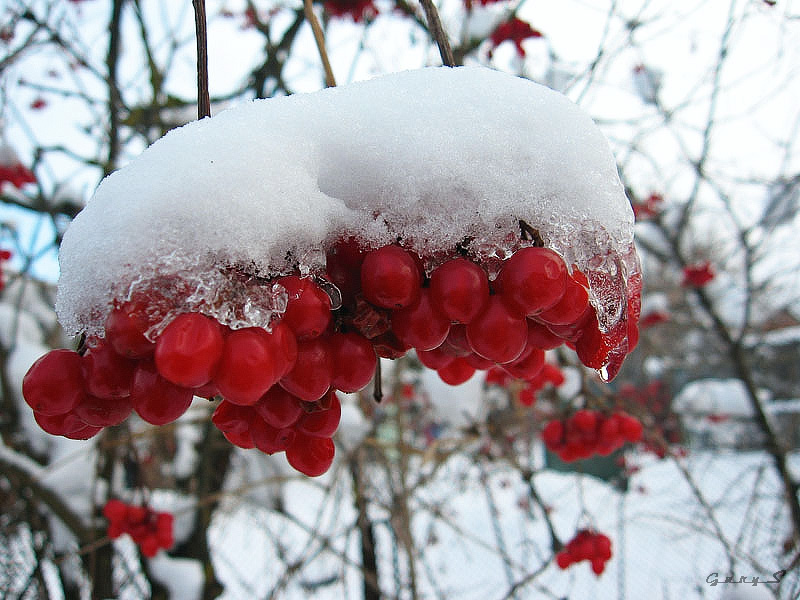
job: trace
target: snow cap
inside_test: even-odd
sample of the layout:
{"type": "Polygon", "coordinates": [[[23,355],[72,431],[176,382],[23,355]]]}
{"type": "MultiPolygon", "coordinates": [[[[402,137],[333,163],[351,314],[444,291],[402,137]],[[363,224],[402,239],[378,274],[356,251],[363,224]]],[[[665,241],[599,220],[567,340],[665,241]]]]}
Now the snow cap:
{"type": "MultiPolygon", "coordinates": [[[[64,235],[60,253],[61,270],[56,309],[67,332],[99,333],[113,300],[124,300],[140,286],[179,279],[194,290],[195,305],[221,305],[206,301],[228,293],[233,271],[263,278],[300,268],[301,273],[324,269],[324,248],[342,235],[353,235],[375,246],[400,240],[425,258],[450,251],[468,237],[475,257],[500,256],[518,240],[520,218],[538,231],[544,243],[584,270],[589,263],[615,272],[632,248],[633,218],[609,145],[591,118],[563,95],[530,81],[481,67],[441,67],[398,73],[319,92],[253,101],[169,132],[128,165],[107,177],[64,235]]],[[[217,314],[221,321],[234,325],[258,324],[270,307],[280,309],[280,298],[266,293],[263,305],[235,319],[217,314]]]]}

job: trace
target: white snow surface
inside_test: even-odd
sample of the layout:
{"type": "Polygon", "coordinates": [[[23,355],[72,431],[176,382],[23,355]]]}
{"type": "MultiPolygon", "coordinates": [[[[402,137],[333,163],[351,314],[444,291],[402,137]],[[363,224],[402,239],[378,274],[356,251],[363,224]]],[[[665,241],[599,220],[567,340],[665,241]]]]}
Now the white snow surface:
{"type": "MultiPolygon", "coordinates": [[[[519,218],[540,231],[545,243],[582,268],[594,257],[593,267],[618,272],[618,263],[632,248],[633,216],[606,139],[587,114],[561,94],[525,79],[478,67],[439,67],[403,72],[324,91],[251,102],[169,132],[128,165],[107,177],[65,234],[61,250],[57,313],[67,332],[102,333],[102,321],[111,304],[156,277],[178,275],[193,288],[196,305],[231,291],[230,266],[265,277],[296,269],[313,272],[324,267],[324,246],[347,232],[377,246],[398,239],[427,258],[453,249],[464,237],[475,236],[471,248],[480,259],[519,241],[519,218]]],[[[256,324],[281,307],[279,297],[267,293],[238,326],[256,324]]]]}

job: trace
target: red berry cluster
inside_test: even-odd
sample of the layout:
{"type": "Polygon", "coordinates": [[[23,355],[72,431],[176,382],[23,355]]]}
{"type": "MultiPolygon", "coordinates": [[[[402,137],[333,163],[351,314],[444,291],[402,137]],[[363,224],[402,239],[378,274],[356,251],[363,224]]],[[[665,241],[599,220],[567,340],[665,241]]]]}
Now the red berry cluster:
{"type": "Polygon", "coordinates": [[[627,442],[634,443],[641,440],[643,431],[642,425],[635,417],[623,412],[617,412],[608,416],[594,410],[582,409],[577,411],[565,420],[549,421],[542,431],[542,438],[547,448],[558,455],[561,460],[568,462],[587,458],[595,454],[607,456],[627,442]]]}
{"type": "Polygon", "coordinates": [[[563,570],[576,563],[585,560],[589,561],[593,572],[599,576],[604,572],[606,562],[612,557],[611,540],[604,534],[585,529],[577,532],[575,536],[567,543],[564,549],[557,553],[556,558],[557,565],[563,570]]]}
{"type": "Polygon", "coordinates": [[[109,522],[107,533],[108,537],[115,539],[127,533],[140,548],[143,555],[147,557],[154,557],[160,548],[169,549],[174,545],[173,530],[173,515],[165,512],[157,512],[146,506],[130,505],[116,499],[109,499],[103,509],[103,514],[109,522]]]}
{"type": "Polygon", "coordinates": [[[709,260],[695,264],[687,265],[683,268],[683,276],[681,285],[685,287],[692,287],[699,288],[704,286],[714,279],[715,271],[709,260]]]}
{"type": "MultiPolygon", "coordinates": [[[[84,353],[56,349],[35,362],[23,380],[23,393],[41,427],[49,433],[85,440],[105,427],[120,424],[133,411],[150,424],[161,425],[175,420],[187,410],[194,396],[223,398],[212,420],[233,444],[270,453],[286,451],[288,461],[301,472],[314,476],[325,472],[333,461],[334,447],[331,438],[339,423],[340,405],[335,391],[355,392],[367,385],[374,375],[378,357],[397,358],[413,347],[424,365],[436,370],[445,382],[456,385],[469,379],[476,370],[499,365],[510,375],[530,382],[547,381],[544,351],[567,342],[587,366],[599,368],[614,357],[632,327],[625,324],[602,333],[588,296],[588,279],[576,268],[570,273],[560,254],[542,247],[523,247],[503,262],[493,282],[481,266],[461,256],[443,261],[427,275],[421,258],[395,244],[369,250],[350,237],[333,245],[327,253],[326,269],[319,279],[289,275],[268,281],[270,289],[286,290],[286,308],[266,329],[261,327],[231,328],[202,313],[215,314],[214,306],[191,306],[163,326],[163,305],[181,302],[160,289],[146,290],[113,307],[105,322],[105,338],[90,340],[84,353]],[[342,304],[334,307],[322,280],[340,292],[342,304]]],[[[263,288],[252,287],[247,293],[263,293],[263,288]]],[[[158,286],[180,289],[180,285],[162,283],[158,286]]]]}
{"type": "MultiPolygon", "coordinates": [[[[519,391],[517,396],[520,403],[526,406],[531,406],[535,403],[537,392],[549,383],[556,387],[562,385],[565,380],[564,374],[558,366],[545,362],[542,368],[537,375],[529,379],[525,380],[524,385],[519,391]]],[[[507,387],[515,378],[506,370],[499,366],[490,368],[487,372],[486,377],[486,383],[489,385],[497,385],[501,387],[507,387]]]]}

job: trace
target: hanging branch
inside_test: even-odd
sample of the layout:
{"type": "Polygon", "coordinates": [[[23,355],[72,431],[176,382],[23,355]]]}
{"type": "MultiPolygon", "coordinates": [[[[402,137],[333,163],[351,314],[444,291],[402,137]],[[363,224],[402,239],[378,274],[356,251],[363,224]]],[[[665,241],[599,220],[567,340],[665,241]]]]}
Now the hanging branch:
{"type": "Polygon", "coordinates": [[[454,67],[456,66],[454,55],[445,31],[443,27],[437,10],[432,0],[420,0],[426,15],[429,32],[436,42],[439,49],[442,62],[445,66],[454,67]]]}
{"type": "Polygon", "coordinates": [[[305,17],[312,29],[314,37],[323,66],[325,73],[325,82],[327,87],[335,87],[336,83],[326,50],[324,35],[320,24],[313,10],[312,0],[304,0],[304,7],[305,17]]]}
{"type": "Polygon", "coordinates": [[[198,111],[198,120],[211,115],[208,78],[207,24],[205,6],[205,0],[192,0],[195,14],[197,52],[198,111]]]}

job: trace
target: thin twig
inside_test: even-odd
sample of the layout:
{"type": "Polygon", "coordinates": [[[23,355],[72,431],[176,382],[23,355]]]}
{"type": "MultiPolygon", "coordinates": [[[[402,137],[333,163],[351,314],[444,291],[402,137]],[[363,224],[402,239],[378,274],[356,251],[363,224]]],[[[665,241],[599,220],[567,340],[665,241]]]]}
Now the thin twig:
{"type": "Polygon", "coordinates": [[[325,73],[325,82],[327,87],[336,87],[336,82],[334,76],[328,57],[325,45],[324,33],[313,9],[312,0],[304,0],[304,7],[305,17],[312,29],[314,37],[323,66],[325,73]]]}
{"type": "Polygon", "coordinates": [[[443,64],[450,67],[455,67],[456,64],[452,49],[442,24],[437,10],[432,0],[420,0],[426,15],[429,32],[437,44],[443,64]]]}
{"type": "Polygon", "coordinates": [[[208,76],[207,21],[206,22],[205,0],[192,0],[195,15],[197,53],[197,74],[198,96],[198,120],[211,115],[208,76]]]}

